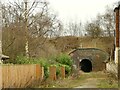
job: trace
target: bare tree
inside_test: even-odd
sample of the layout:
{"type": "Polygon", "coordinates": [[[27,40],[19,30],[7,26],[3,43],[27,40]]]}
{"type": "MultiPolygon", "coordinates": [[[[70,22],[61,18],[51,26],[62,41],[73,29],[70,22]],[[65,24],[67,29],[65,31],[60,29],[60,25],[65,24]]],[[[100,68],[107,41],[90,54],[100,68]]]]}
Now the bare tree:
{"type": "Polygon", "coordinates": [[[87,22],[85,25],[85,29],[87,33],[87,36],[89,36],[93,38],[96,38],[101,36],[102,30],[99,25],[99,23],[98,25],[96,21],[91,21],[93,22],[87,22]]]}
{"type": "Polygon", "coordinates": [[[82,26],[81,22],[77,23],[79,22],[70,22],[69,21],[68,26],[67,32],[70,33],[71,36],[82,36],[82,26]]]}
{"type": "Polygon", "coordinates": [[[97,21],[98,21],[100,26],[103,30],[104,34],[104,36],[109,36],[110,37],[114,35],[115,26],[114,28],[115,25],[114,20],[114,13],[112,8],[107,6],[106,9],[105,13],[101,15],[98,15],[97,17],[97,21]]]}
{"type": "Polygon", "coordinates": [[[2,6],[1,8],[2,5],[0,1],[0,63],[2,63],[2,6]]]}
{"type": "Polygon", "coordinates": [[[28,44],[29,46],[28,37],[28,12],[27,7],[28,9],[28,4],[27,0],[23,3],[25,3],[25,37],[26,41],[25,45],[26,57],[29,58],[29,47],[28,44]]]}
{"type": "Polygon", "coordinates": [[[34,52],[35,49],[39,47],[41,48],[41,45],[43,45],[47,38],[52,37],[56,37],[54,36],[60,35],[58,33],[62,26],[61,22],[57,19],[57,17],[53,12],[52,15],[49,11],[48,3],[45,1],[38,1],[40,2],[35,1],[33,3],[32,1],[31,7],[28,2],[28,7],[26,7],[27,10],[26,10],[25,9],[24,3],[16,2],[12,3],[10,2],[6,5],[2,5],[3,14],[3,41],[4,47],[3,51],[12,57],[14,57],[18,55],[19,54],[25,54],[25,34],[25,28],[28,28],[28,32],[27,37],[29,44],[28,42],[29,48],[29,53],[32,52],[34,52]],[[26,15],[27,17],[27,23],[26,20],[26,15]],[[25,12],[26,11],[27,11],[27,13],[25,12]],[[26,25],[25,23],[26,21],[26,25]],[[11,54],[13,55],[10,55],[11,54]]]}
{"type": "Polygon", "coordinates": [[[103,37],[107,37],[105,36],[110,37],[114,36],[114,32],[115,28],[114,25],[115,27],[114,18],[114,14],[113,9],[107,6],[106,10],[104,14],[98,14],[95,20],[90,21],[92,22],[87,22],[85,26],[85,29],[88,35],[95,37],[102,36],[103,37]]]}

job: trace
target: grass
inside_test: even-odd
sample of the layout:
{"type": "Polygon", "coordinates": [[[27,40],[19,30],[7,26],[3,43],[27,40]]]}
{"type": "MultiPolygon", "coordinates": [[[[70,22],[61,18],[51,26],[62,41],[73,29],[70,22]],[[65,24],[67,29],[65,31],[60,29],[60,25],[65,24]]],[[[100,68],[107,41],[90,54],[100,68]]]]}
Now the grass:
{"type": "Polygon", "coordinates": [[[120,80],[118,83],[118,87],[120,90],[120,80]]]}
{"type": "Polygon", "coordinates": [[[102,81],[101,79],[98,85],[98,88],[118,88],[118,84],[117,81],[112,80],[108,80],[104,79],[102,81]]]}
{"type": "Polygon", "coordinates": [[[58,80],[54,81],[52,81],[48,80],[43,83],[43,85],[40,85],[39,88],[72,88],[78,86],[80,85],[78,84],[83,83],[80,81],[84,81],[86,78],[87,77],[83,75],[79,75],[81,76],[75,78],[75,77],[70,76],[64,79],[59,78],[58,80]]]}
{"type": "Polygon", "coordinates": [[[103,79],[100,80],[98,86],[98,88],[118,88],[118,81],[116,77],[112,74],[108,73],[107,76],[107,78],[103,79]]]}
{"type": "Polygon", "coordinates": [[[40,85],[39,88],[42,88],[40,87],[45,88],[72,88],[77,87],[83,85],[83,82],[84,84],[87,80],[88,79],[93,78],[97,79],[98,82],[97,87],[100,88],[117,88],[118,87],[117,82],[116,80],[111,77],[107,77],[109,76],[105,74],[107,73],[101,72],[96,72],[84,73],[80,72],[79,76],[75,78],[75,77],[70,76],[67,78],[63,79],[59,79],[55,81],[49,81],[49,80],[45,82],[44,81],[44,85],[40,85]]]}

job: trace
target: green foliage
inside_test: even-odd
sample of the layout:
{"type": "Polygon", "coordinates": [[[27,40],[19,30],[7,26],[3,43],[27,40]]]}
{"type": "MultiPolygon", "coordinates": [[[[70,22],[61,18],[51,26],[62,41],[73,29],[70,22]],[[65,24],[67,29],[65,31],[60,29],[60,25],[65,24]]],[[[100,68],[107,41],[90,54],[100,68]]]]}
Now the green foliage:
{"type": "Polygon", "coordinates": [[[59,54],[61,55],[51,57],[49,61],[53,66],[53,64],[56,65],[57,69],[56,67],[57,71],[56,69],[56,74],[57,76],[60,75],[60,67],[64,65],[65,67],[65,71],[66,75],[70,75],[72,69],[71,69],[73,62],[71,58],[70,59],[69,55],[65,54],[59,54]]]}
{"type": "Polygon", "coordinates": [[[31,60],[26,57],[22,55],[18,56],[17,55],[16,62],[15,64],[30,64],[31,62],[31,60]]]}
{"type": "Polygon", "coordinates": [[[21,56],[17,56],[16,61],[15,65],[16,64],[38,64],[43,65],[47,63],[47,59],[41,58],[40,59],[34,58],[27,58],[26,56],[20,55],[21,56]]]}
{"type": "Polygon", "coordinates": [[[44,69],[44,74],[45,76],[44,77],[45,79],[49,77],[49,67],[48,69],[49,65],[47,64],[45,64],[43,65],[44,69]]]}
{"type": "MultiPolygon", "coordinates": [[[[60,66],[64,65],[65,67],[65,73],[66,75],[70,75],[72,68],[71,68],[73,63],[72,59],[66,54],[62,54],[56,57],[56,62],[60,63],[59,64],[59,66],[60,66]]],[[[58,75],[59,71],[59,69],[57,72],[58,75]]]]}
{"type": "Polygon", "coordinates": [[[67,65],[65,65],[65,73],[66,75],[70,75],[71,71],[71,67],[67,65]]]}
{"type": "Polygon", "coordinates": [[[48,79],[49,73],[49,72],[48,68],[50,64],[48,63],[47,59],[42,58],[38,59],[37,58],[33,59],[34,58],[28,58],[24,56],[20,55],[21,56],[17,56],[16,60],[16,64],[39,64],[43,67],[44,67],[45,80],[47,77],[48,79]]]}
{"type": "Polygon", "coordinates": [[[37,59],[39,58],[28,58],[22,55],[18,56],[17,56],[16,60],[16,64],[39,64],[44,67],[45,80],[47,77],[48,79],[49,73],[49,69],[48,69],[50,65],[55,65],[56,67],[56,75],[59,76],[60,74],[60,68],[63,64],[65,67],[65,71],[66,75],[70,75],[71,71],[72,63],[73,63],[70,57],[66,54],[60,54],[62,55],[52,57],[49,59],[41,58],[37,59]]]}
{"type": "Polygon", "coordinates": [[[58,77],[61,73],[60,72],[60,66],[61,68],[62,64],[56,64],[56,74],[58,77]]]}
{"type": "Polygon", "coordinates": [[[56,61],[60,63],[61,64],[65,65],[72,66],[73,61],[72,60],[67,54],[62,54],[58,56],[57,55],[56,61]]]}

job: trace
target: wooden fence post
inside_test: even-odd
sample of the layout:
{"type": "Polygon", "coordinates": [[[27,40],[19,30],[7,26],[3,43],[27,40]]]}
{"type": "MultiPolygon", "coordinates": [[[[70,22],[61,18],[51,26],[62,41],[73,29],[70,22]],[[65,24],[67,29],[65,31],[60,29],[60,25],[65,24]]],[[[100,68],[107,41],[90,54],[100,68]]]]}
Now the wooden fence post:
{"type": "Polygon", "coordinates": [[[36,78],[37,80],[41,80],[42,82],[44,75],[44,68],[37,64],[36,67],[36,78]]]}
{"type": "Polygon", "coordinates": [[[64,80],[65,76],[65,66],[61,66],[61,76],[64,80]]]}
{"type": "Polygon", "coordinates": [[[44,67],[42,67],[41,70],[42,70],[41,73],[41,80],[45,79],[44,78],[44,67]]]}
{"type": "Polygon", "coordinates": [[[49,78],[52,80],[56,80],[56,66],[50,66],[49,69],[50,73],[49,78]]]}

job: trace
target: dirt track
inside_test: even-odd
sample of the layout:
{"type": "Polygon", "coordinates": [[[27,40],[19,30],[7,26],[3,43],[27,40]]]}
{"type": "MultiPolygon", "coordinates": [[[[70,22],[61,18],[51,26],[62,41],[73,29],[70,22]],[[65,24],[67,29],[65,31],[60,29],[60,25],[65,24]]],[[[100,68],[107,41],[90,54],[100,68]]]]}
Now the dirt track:
{"type": "Polygon", "coordinates": [[[97,88],[97,84],[99,83],[99,79],[95,78],[90,78],[86,80],[82,83],[83,84],[77,87],[74,88],[97,88]]]}
{"type": "Polygon", "coordinates": [[[112,88],[117,87],[117,85],[114,81],[114,79],[110,78],[112,79],[108,78],[108,76],[103,72],[95,72],[97,73],[93,72],[95,73],[90,74],[92,73],[83,73],[81,74],[86,75],[87,78],[82,81],[79,85],[80,86],[74,87],[77,88],[97,88],[102,87],[103,89],[103,87],[112,88]],[[95,76],[95,74],[96,74],[96,75],[95,76]],[[88,79],[88,77],[89,77],[89,78],[88,79]],[[102,81],[102,82],[101,83],[101,81],[102,81]],[[102,85],[103,86],[101,86],[101,85],[102,85]]]}

